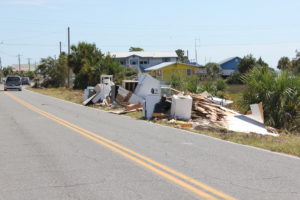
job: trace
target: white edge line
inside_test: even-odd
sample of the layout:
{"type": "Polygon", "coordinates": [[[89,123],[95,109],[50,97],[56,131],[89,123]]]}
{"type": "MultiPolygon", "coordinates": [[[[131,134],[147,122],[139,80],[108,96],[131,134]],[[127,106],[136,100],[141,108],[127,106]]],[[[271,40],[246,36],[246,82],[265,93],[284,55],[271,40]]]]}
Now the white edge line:
{"type": "MultiPolygon", "coordinates": [[[[178,131],[182,131],[187,133],[205,137],[223,142],[241,146],[245,147],[262,151],[266,152],[283,156],[300,160],[300,158],[296,156],[279,152],[272,151],[265,149],[249,145],[237,143],[225,140],[224,140],[203,134],[199,133],[197,133],[183,129],[181,129],[173,127],[160,124],[147,120],[139,120],[140,121],[146,123],[151,124],[155,126],[161,126],[161,127],[174,129],[178,131]]],[[[79,106],[96,111],[98,111],[111,114],[113,115],[117,115],[103,110],[90,107],[79,104],[69,101],[61,99],[51,96],[28,90],[25,87],[24,90],[40,95],[62,101],[64,102],[73,104],[79,106]]],[[[134,120],[138,120],[129,116],[121,115],[119,115],[117,116],[124,117],[134,120]]]]}

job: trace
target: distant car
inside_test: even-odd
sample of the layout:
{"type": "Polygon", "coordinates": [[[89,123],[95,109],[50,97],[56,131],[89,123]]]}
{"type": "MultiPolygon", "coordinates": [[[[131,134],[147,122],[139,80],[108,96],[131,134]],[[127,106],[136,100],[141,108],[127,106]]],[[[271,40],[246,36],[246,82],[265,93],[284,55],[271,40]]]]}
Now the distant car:
{"type": "Polygon", "coordinates": [[[22,77],[21,79],[22,85],[30,85],[30,81],[29,77],[22,77]]]}
{"type": "Polygon", "coordinates": [[[8,76],[6,79],[4,86],[4,91],[7,91],[9,89],[16,89],[20,91],[22,91],[22,88],[21,77],[17,76],[8,76]]]}

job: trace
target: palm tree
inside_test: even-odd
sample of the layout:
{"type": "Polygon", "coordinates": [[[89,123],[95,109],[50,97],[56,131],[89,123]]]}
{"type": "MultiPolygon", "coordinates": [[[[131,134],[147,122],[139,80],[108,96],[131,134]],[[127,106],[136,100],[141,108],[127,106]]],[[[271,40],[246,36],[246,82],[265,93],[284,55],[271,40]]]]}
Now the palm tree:
{"type": "Polygon", "coordinates": [[[246,90],[243,95],[243,100],[246,105],[263,102],[264,107],[265,117],[265,121],[267,125],[273,126],[277,128],[284,128],[290,130],[300,129],[300,78],[288,71],[277,73],[267,68],[255,67],[246,75],[242,77],[243,82],[248,86],[246,90]]]}

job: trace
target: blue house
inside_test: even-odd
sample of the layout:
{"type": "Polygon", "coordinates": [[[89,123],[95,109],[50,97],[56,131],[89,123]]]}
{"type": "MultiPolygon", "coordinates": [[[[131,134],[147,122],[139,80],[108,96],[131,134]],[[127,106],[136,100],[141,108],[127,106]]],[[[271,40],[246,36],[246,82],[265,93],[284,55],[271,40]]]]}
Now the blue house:
{"type": "Polygon", "coordinates": [[[222,76],[228,76],[232,75],[232,73],[240,71],[238,69],[238,65],[240,62],[241,58],[237,57],[232,57],[227,59],[226,59],[220,62],[219,65],[221,66],[222,70],[222,76]]]}

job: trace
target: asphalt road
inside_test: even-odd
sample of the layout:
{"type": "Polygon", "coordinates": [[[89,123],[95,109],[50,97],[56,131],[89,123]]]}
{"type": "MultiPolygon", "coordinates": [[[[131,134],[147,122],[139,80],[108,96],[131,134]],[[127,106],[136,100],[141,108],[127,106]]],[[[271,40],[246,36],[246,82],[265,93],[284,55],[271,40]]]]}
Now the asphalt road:
{"type": "Polygon", "coordinates": [[[233,199],[231,198],[252,200],[260,199],[300,199],[300,159],[298,158],[223,141],[209,137],[130,118],[125,116],[120,116],[89,108],[31,92],[25,90],[21,92],[13,91],[3,92],[1,87],[0,96],[0,200],[71,199],[93,200],[104,199],[172,199],[233,199]]]}

